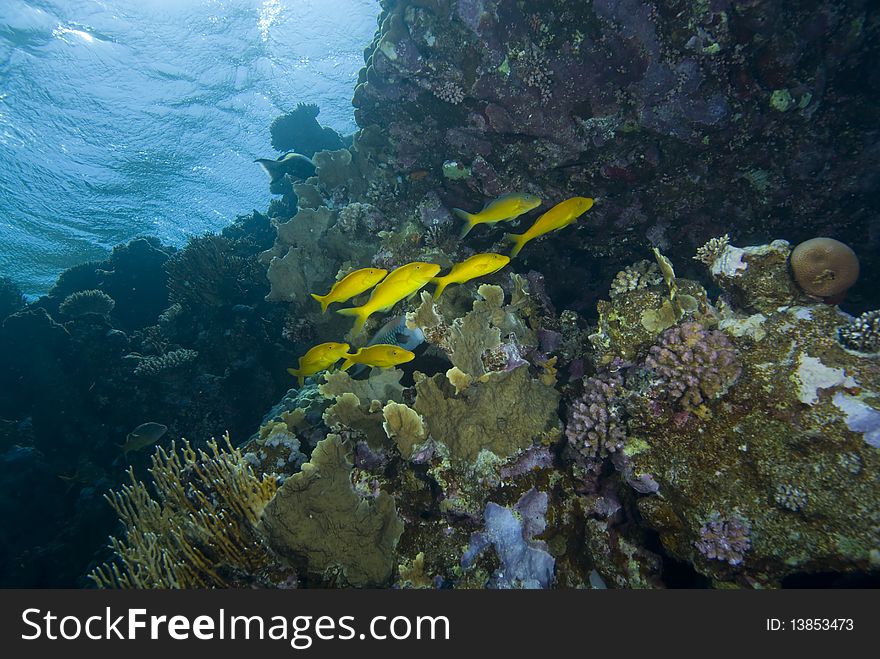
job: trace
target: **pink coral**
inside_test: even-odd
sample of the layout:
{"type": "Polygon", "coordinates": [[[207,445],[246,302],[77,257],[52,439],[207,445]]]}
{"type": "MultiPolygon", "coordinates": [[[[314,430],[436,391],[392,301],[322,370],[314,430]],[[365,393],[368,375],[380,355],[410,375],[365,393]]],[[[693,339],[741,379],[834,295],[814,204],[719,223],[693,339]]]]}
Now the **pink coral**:
{"type": "Polygon", "coordinates": [[[654,371],[660,378],[660,390],[667,399],[676,403],[677,407],[684,411],[694,411],[709,401],[724,395],[739,377],[741,370],[734,347],[723,332],[716,330],[708,330],[696,322],[687,322],[664,331],[656,345],[652,346],[645,362],[646,366],[654,371]]]}

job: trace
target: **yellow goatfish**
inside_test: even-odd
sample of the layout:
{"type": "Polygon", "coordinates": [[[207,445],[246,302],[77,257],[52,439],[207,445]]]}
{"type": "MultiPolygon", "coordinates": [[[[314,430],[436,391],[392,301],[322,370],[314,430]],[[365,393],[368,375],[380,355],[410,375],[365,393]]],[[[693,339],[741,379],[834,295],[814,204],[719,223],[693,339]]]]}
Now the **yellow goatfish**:
{"type": "Polygon", "coordinates": [[[388,271],[384,269],[372,268],[363,268],[350,273],[334,284],[329,292],[324,295],[311,294],[311,296],[321,304],[323,314],[325,313],[329,305],[335,302],[344,302],[368,290],[377,284],[387,275],[388,271]]]}
{"type": "Polygon", "coordinates": [[[377,311],[388,311],[398,302],[412,295],[429,283],[431,279],[437,275],[440,269],[439,265],[423,262],[413,262],[396,268],[380,283],[375,287],[368,301],[362,306],[336,310],[339,314],[357,317],[353,329],[353,334],[357,335],[363,328],[368,317],[377,311]]]}
{"type": "Polygon", "coordinates": [[[308,350],[306,354],[299,358],[299,369],[287,368],[288,373],[297,377],[299,386],[303,387],[305,377],[313,375],[329,368],[345,356],[350,348],[350,344],[344,343],[329,342],[317,345],[308,350]]]}
{"type": "Polygon", "coordinates": [[[492,274],[507,265],[510,261],[509,257],[493,253],[481,253],[473,256],[458,264],[454,265],[449,273],[441,277],[435,277],[431,281],[437,285],[433,296],[435,300],[439,298],[446,287],[451,284],[461,284],[481,276],[492,274]]]}
{"type": "Polygon", "coordinates": [[[345,371],[355,364],[361,364],[372,367],[389,368],[411,361],[415,358],[415,353],[393,344],[377,344],[359,349],[353,354],[347,354],[340,370],[345,371]]]}
{"type": "Polygon", "coordinates": [[[533,239],[550,232],[558,230],[576,221],[578,217],[591,208],[594,202],[593,198],[573,197],[558,204],[540,216],[530,228],[524,234],[507,234],[507,238],[515,244],[510,254],[511,258],[515,257],[523,247],[527,243],[533,239]]]}
{"type": "Polygon", "coordinates": [[[484,223],[490,224],[513,219],[539,206],[543,202],[537,196],[525,193],[514,192],[502,196],[486,205],[480,212],[472,214],[457,208],[452,209],[455,214],[467,223],[463,228],[460,235],[463,239],[475,225],[484,223]]]}

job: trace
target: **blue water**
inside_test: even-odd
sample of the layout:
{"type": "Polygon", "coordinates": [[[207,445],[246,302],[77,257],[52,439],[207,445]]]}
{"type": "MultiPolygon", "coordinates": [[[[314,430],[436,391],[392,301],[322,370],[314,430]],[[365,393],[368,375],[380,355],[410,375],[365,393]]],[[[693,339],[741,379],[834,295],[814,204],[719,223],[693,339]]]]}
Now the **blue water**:
{"type": "Polygon", "coordinates": [[[44,1],[0,0],[0,275],[11,276],[29,296],[46,292],[61,270],[84,261],[103,258],[114,245],[145,233],[179,245],[191,235],[219,229],[238,214],[265,209],[270,199],[268,179],[253,159],[278,155],[270,146],[269,125],[274,117],[301,102],[317,103],[321,109],[319,121],[347,135],[355,130],[350,101],[365,47],[374,36],[379,0],[66,0],[44,1]]]}

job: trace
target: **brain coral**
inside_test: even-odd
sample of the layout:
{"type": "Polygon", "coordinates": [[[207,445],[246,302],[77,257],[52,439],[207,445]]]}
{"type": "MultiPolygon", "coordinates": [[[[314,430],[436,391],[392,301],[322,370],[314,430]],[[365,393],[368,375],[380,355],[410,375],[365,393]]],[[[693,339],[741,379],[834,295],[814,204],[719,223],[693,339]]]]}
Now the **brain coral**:
{"type": "Polygon", "coordinates": [[[799,286],[808,294],[823,298],[833,298],[844,293],[855,283],[859,275],[859,260],[851,248],[842,242],[826,237],[821,237],[808,240],[796,246],[789,257],[793,275],[799,286]]]}

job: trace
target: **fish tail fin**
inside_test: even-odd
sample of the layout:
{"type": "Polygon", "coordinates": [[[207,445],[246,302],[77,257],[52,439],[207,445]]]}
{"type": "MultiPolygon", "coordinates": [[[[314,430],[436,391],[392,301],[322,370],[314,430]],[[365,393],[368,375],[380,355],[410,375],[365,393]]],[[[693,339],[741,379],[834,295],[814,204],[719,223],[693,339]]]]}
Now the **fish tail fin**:
{"type": "Polygon", "coordinates": [[[268,159],[257,159],[253,162],[259,163],[270,178],[270,182],[273,183],[279,180],[282,174],[276,161],[268,159]]]}
{"type": "Polygon", "coordinates": [[[444,277],[432,279],[432,282],[437,284],[433,295],[433,299],[437,300],[450,282],[444,277]]]}
{"type": "Polygon", "coordinates": [[[353,307],[351,308],[338,309],[336,313],[346,316],[355,316],[356,318],[352,331],[353,335],[359,334],[363,329],[369,314],[364,313],[363,307],[353,307]]]}
{"type": "Polygon", "coordinates": [[[464,238],[476,224],[473,220],[473,215],[461,209],[453,208],[452,210],[454,214],[466,223],[463,227],[460,233],[460,238],[464,238]]]}
{"type": "Polygon", "coordinates": [[[506,234],[506,238],[513,243],[513,246],[510,253],[510,258],[516,257],[528,240],[525,236],[525,234],[506,234]]]}
{"type": "Polygon", "coordinates": [[[287,371],[290,374],[298,378],[298,385],[301,389],[304,386],[305,376],[301,374],[299,370],[291,368],[288,368],[287,371]]]}
{"type": "Polygon", "coordinates": [[[326,299],[327,295],[323,296],[315,294],[310,294],[312,298],[321,303],[322,313],[326,313],[326,311],[330,303],[326,299]]]}
{"type": "Polygon", "coordinates": [[[342,365],[340,369],[342,371],[346,371],[353,366],[356,362],[349,358],[346,358],[342,365]]]}

